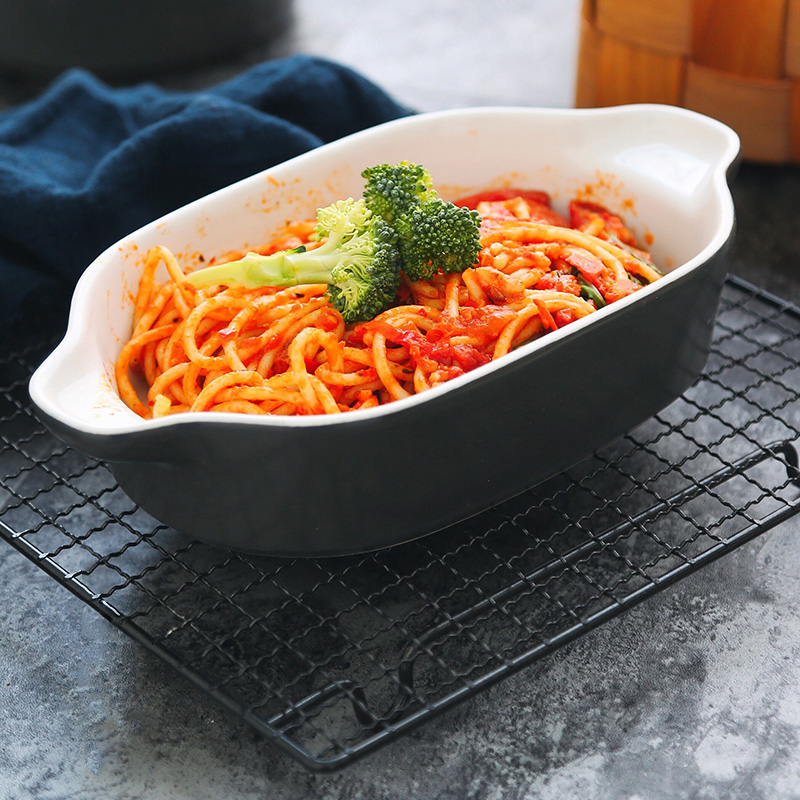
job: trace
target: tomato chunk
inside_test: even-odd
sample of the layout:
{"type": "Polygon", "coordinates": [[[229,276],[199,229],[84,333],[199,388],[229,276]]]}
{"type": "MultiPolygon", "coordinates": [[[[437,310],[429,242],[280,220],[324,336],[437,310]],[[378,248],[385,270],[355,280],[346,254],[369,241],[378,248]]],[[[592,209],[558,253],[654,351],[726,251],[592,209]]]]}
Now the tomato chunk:
{"type": "Polygon", "coordinates": [[[526,190],[515,188],[506,188],[502,189],[488,190],[464,197],[454,201],[456,205],[464,206],[471,209],[477,209],[478,204],[482,202],[501,202],[519,197],[527,201],[537,203],[548,207],[552,204],[548,193],[540,190],[526,190]]]}
{"type": "Polygon", "coordinates": [[[455,201],[455,205],[460,205],[477,210],[479,205],[483,217],[499,219],[517,218],[512,209],[515,201],[523,201],[528,207],[528,220],[564,227],[568,227],[569,223],[567,219],[552,208],[550,195],[546,192],[539,190],[528,190],[516,188],[506,188],[486,191],[465,197],[455,201]]]}
{"type": "Polygon", "coordinates": [[[575,276],[569,273],[553,271],[544,275],[536,284],[536,289],[560,291],[579,296],[581,291],[579,282],[575,276]]]}

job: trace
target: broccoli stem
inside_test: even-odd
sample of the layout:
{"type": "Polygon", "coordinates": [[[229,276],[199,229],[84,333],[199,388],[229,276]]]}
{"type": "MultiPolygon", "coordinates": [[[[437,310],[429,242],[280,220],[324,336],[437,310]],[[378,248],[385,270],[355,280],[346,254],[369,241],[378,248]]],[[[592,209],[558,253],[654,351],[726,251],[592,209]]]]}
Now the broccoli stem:
{"type": "Polygon", "coordinates": [[[286,287],[304,284],[329,284],[331,280],[331,271],[340,259],[335,245],[329,241],[318,248],[308,251],[303,248],[277,252],[266,256],[251,252],[239,260],[209,267],[188,276],[190,281],[197,288],[215,285],[235,285],[251,289],[265,286],[286,287]]]}

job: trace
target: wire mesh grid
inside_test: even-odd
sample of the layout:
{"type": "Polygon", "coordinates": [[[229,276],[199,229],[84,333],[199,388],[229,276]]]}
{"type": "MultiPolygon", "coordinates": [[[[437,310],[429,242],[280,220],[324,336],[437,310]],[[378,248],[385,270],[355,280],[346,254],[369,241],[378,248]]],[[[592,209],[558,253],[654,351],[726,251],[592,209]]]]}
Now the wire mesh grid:
{"type": "Polygon", "coordinates": [[[53,342],[4,350],[0,360],[0,535],[47,573],[260,732],[315,771],[338,768],[434,714],[537,659],[797,512],[800,498],[795,442],[800,434],[800,310],[733,277],[725,286],[712,351],[704,375],[680,398],[663,411],[578,466],[498,507],[432,536],[381,552],[335,559],[274,559],[229,552],[196,542],[154,521],[123,494],[105,466],[57,442],[34,418],[27,396],[27,378],[53,342]]]}

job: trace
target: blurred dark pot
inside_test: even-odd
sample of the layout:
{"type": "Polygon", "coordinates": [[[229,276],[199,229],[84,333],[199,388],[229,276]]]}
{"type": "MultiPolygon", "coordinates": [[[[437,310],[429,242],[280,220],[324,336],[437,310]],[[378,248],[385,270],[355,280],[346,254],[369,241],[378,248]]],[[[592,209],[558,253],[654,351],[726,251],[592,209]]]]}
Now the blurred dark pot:
{"type": "Polygon", "coordinates": [[[285,31],[291,16],[291,0],[0,0],[0,69],[37,78],[48,77],[72,66],[82,66],[106,78],[145,77],[167,71],[208,65],[262,45],[285,31]]]}

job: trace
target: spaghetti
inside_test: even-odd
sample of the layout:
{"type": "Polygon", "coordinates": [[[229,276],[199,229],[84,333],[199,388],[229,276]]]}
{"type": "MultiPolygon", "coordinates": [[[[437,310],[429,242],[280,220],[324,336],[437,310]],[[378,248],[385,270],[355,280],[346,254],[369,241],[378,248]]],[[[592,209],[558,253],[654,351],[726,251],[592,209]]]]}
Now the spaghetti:
{"type": "MultiPolygon", "coordinates": [[[[134,412],[147,419],[183,412],[210,411],[281,415],[337,413],[377,406],[421,392],[505,355],[523,343],[575,321],[659,278],[660,274],[619,217],[599,205],[573,200],[569,220],[556,213],[544,192],[505,190],[466,197],[457,203],[477,210],[481,217],[481,249],[477,264],[461,273],[436,273],[430,280],[412,281],[404,276],[394,305],[368,322],[347,325],[326,296],[326,285],[250,289],[220,286],[197,289],[185,280],[186,273],[169,249],[156,246],[147,254],[135,301],[133,333],[117,359],[115,374],[121,398],[134,412]],[[142,375],[148,388],[145,400],[138,395],[131,378],[133,372],[142,375]],[[163,263],[168,277],[162,285],[156,279],[156,271],[163,263]]],[[[302,245],[312,248],[313,220],[291,224],[258,252],[265,254],[302,245]]],[[[215,264],[239,258],[244,254],[235,251],[215,259],[215,264]]]]}

